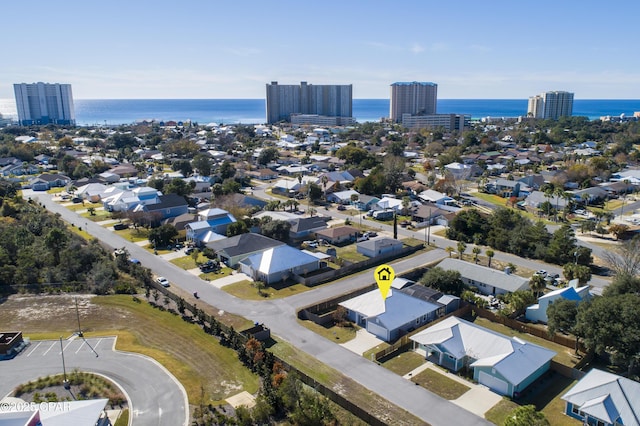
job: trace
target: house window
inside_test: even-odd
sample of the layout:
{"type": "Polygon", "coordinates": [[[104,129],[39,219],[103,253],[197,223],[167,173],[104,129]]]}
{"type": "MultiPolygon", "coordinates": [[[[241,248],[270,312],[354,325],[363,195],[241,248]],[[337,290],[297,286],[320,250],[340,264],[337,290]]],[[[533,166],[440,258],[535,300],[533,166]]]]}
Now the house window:
{"type": "Polygon", "coordinates": [[[572,405],[572,410],[571,410],[573,414],[579,415],[579,409],[574,405],[572,405]]]}
{"type": "Polygon", "coordinates": [[[419,324],[420,318],[417,318],[416,320],[416,324],[419,324]]]}

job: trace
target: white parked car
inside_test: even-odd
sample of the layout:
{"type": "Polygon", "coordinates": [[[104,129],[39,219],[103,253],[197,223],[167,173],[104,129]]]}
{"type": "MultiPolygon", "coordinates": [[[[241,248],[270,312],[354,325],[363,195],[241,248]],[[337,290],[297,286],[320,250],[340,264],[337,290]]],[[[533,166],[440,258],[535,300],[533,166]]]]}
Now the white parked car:
{"type": "Polygon", "coordinates": [[[169,281],[164,277],[161,276],[156,279],[157,282],[164,287],[169,287],[170,285],[169,281]]]}

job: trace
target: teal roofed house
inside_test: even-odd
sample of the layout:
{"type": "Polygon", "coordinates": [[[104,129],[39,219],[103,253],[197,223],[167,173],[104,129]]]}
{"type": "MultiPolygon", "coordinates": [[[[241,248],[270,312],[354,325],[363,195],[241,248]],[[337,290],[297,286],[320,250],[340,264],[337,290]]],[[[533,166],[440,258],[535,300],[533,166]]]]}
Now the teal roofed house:
{"type": "Polygon", "coordinates": [[[617,425],[640,426],[640,383],[614,374],[596,369],[592,370],[576,383],[570,390],[561,397],[565,402],[565,414],[581,421],[586,425],[611,426],[617,425]]]}
{"type": "Polygon", "coordinates": [[[410,337],[418,348],[425,351],[428,360],[453,371],[459,371],[464,367],[472,369],[474,380],[500,394],[512,397],[519,394],[547,371],[556,352],[514,337],[509,337],[455,317],[450,317],[410,337]]]}
{"type": "Polygon", "coordinates": [[[198,213],[198,220],[190,223],[185,226],[187,241],[195,244],[200,245],[226,238],[226,231],[229,224],[236,222],[235,217],[225,210],[217,208],[213,208],[202,211],[198,213]]]}

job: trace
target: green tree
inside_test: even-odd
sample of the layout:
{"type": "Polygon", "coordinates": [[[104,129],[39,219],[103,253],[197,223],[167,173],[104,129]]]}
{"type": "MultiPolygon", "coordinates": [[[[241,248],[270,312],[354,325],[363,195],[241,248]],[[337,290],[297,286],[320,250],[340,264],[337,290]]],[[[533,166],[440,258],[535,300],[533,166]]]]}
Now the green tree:
{"type": "Polygon", "coordinates": [[[478,239],[478,244],[484,244],[489,226],[487,219],[476,209],[468,209],[460,212],[452,219],[446,232],[446,238],[465,242],[469,243],[474,242],[475,236],[480,236],[478,239]]]}
{"type": "Polygon", "coordinates": [[[262,225],[261,231],[263,235],[277,240],[285,242],[289,240],[289,232],[291,227],[291,223],[281,220],[274,220],[262,225]]]}
{"type": "Polygon", "coordinates": [[[220,176],[223,180],[227,179],[232,178],[234,177],[236,173],[236,169],[233,164],[230,161],[226,160],[221,164],[220,169],[220,176]]]}
{"type": "Polygon", "coordinates": [[[178,232],[174,226],[170,224],[165,224],[158,227],[150,230],[148,238],[151,243],[157,248],[164,247],[168,246],[171,243],[172,239],[178,236],[178,232]]]}
{"type": "Polygon", "coordinates": [[[491,267],[491,263],[492,259],[495,255],[495,253],[493,250],[489,249],[485,251],[485,253],[488,258],[488,267],[491,267]]]}
{"type": "Polygon", "coordinates": [[[640,296],[636,294],[622,294],[608,297],[595,296],[591,301],[581,303],[578,310],[576,331],[578,335],[583,336],[584,344],[588,350],[592,350],[599,354],[606,354],[610,356],[612,362],[617,365],[627,366],[628,374],[632,373],[640,355],[640,308],[640,296]]]}
{"type": "Polygon", "coordinates": [[[195,155],[191,163],[193,167],[197,170],[200,175],[205,176],[210,176],[211,172],[212,166],[210,158],[206,154],[199,154],[195,155]]]}
{"type": "Polygon", "coordinates": [[[386,178],[386,182],[388,190],[392,193],[395,193],[401,185],[403,175],[406,169],[406,163],[403,157],[398,157],[391,155],[386,155],[383,161],[383,167],[386,178]]]}
{"type": "Polygon", "coordinates": [[[573,259],[576,248],[576,241],[573,229],[568,225],[562,225],[559,229],[554,232],[548,246],[546,258],[545,260],[551,263],[560,264],[565,264],[575,259],[573,259]]]}
{"type": "Polygon", "coordinates": [[[566,280],[571,281],[569,280],[578,279],[581,284],[586,284],[591,278],[591,271],[588,266],[580,265],[573,263],[568,263],[563,266],[563,274],[566,280]]]}
{"type": "Polygon", "coordinates": [[[238,220],[238,221],[232,223],[228,225],[226,233],[226,237],[230,237],[238,235],[249,232],[249,230],[246,223],[242,220],[238,220]]]}
{"type": "Polygon", "coordinates": [[[57,265],[60,263],[60,251],[67,245],[69,238],[67,234],[61,229],[57,227],[54,227],[47,233],[44,240],[45,246],[52,250],[53,255],[54,259],[54,264],[57,265]]]}
{"type": "Polygon", "coordinates": [[[274,161],[279,158],[279,153],[278,149],[273,147],[272,147],[262,149],[259,155],[257,160],[258,164],[262,165],[266,165],[274,161]]]}
{"type": "Polygon", "coordinates": [[[472,248],[472,252],[474,255],[474,262],[477,263],[478,263],[478,257],[481,252],[481,248],[477,246],[475,246],[472,248]]]}
{"type": "Polygon", "coordinates": [[[547,325],[549,334],[552,335],[557,331],[573,333],[576,323],[578,308],[577,301],[560,298],[549,305],[546,312],[547,316],[547,325]]]}
{"type": "Polygon", "coordinates": [[[185,196],[191,194],[193,190],[193,187],[182,179],[180,178],[173,178],[169,183],[164,185],[164,194],[176,194],[181,196],[185,196]]]}
{"type": "Polygon", "coordinates": [[[504,426],[549,426],[550,424],[543,413],[536,411],[535,405],[526,405],[517,408],[512,411],[503,423],[504,426]]]}
{"type": "Polygon", "coordinates": [[[427,271],[421,278],[419,282],[423,285],[436,289],[444,293],[459,296],[461,295],[462,291],[466,289],[464,282],[462,281],[460,272],[452,270],[445,270],[439,267],[434,267],[427,271]]]}
{"type": "Polygon", "coordinates": [[[457,245],[458,257],[460,259],[462,259],[462,255],[463,255],[467,247],[465,243],[462,241],[458,241],[457,245]]]}
{"type": "Polygon", "coordinates": [[[530,278],[529,282],[529,286],[534,293],[535,296],[538,297],[540,293],[546,289],[546,284],[545,277],[539,274],[535,274],[530,278]]]}

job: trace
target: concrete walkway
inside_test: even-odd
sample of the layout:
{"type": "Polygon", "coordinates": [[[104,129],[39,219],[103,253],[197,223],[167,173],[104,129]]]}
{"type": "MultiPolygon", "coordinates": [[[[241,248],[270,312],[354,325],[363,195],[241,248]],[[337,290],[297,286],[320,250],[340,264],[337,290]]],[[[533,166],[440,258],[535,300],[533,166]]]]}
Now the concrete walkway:
{"type": "MultiPolygon", "coordinates": [[[[247,280],[248,281],[254,281],[250,277],[243,273],[235,273],[231,273],[233,274],[208,282],[217,288],[221,288],[227,285],[247,280]]],[[[197,267],[188,271],[190,272],[197,276],[202,273],[197,267]]]]}
{"type": "Polygon", "coordinates": [[[471,412],[481,417],[496,404],[501,401],[503,397],[495,393],[485,386],[473,383],[459,377],[459,376],[444,371],[427,360],[425,363],[402,377],[409,380],[425,370],[429,369],[435,372],[443,375],[452,380],[460,383],[470,388],[470,390],[466,392],[461,396],[451,402],[466,410],[471,412]]]}
{"type": "Polygon", "coordinates": [[[365,329],[359,329],[356,333],[356,337],[348,342],[340,344],[340,345],[349,350],[359,355],[361,355],[368,350],[384,342],[378,338],[374,335],[370,333],[365,329]]]}

